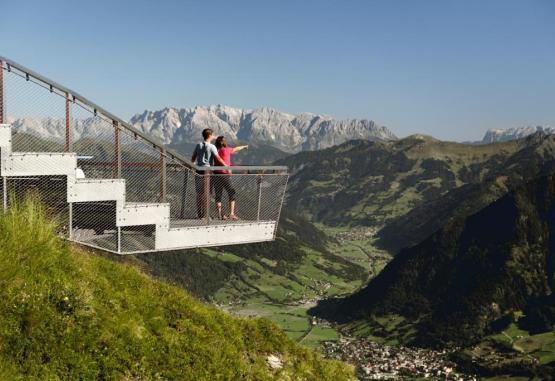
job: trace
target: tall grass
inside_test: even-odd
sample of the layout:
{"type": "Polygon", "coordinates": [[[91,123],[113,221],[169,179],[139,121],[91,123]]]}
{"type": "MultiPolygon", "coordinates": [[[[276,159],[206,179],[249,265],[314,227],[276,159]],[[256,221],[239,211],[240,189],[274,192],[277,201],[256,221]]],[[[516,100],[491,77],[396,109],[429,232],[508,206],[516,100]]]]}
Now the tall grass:
{"type": "Polygon", "coordinates": [[[19,203],[12,203],[9,210],[0,215],[0,369],[0,378],[17,379],[117,380],[121,379],[152,380],[162,379],[171,380],[262,380],[275,379],[340,380],[352,378],[352,371],[342,364],[323,360],[316,354],[295,345],[272,323],[266,320],[238,319],[193,300],[183,290],[151,279],[134,268],[91,255],[70,245],[56,237],[56,221],[46,216],[44,209],[36,199],[31,198],[19,203]],[[285,362],[281,370],[270,370],[266,363],[266,355],[279,354],[285,362]]]}
{"type": "Polygon", "coordinates": [[[0,272],[0,286],[7,282],[13,281],[13,277],[19,274],[21,276],[21,271],[46,274],[54,267],[54,256],[45,254],[56,252],[62,255],[67,253],[65,242],[56,237],[57,219],[53,217],[48,218],[46,211],[38,196],[31,195],[22,201],[17,201],[16,197],[10,197],[10,208],[0,216],[0,265],[4,271],[0,272]]]}

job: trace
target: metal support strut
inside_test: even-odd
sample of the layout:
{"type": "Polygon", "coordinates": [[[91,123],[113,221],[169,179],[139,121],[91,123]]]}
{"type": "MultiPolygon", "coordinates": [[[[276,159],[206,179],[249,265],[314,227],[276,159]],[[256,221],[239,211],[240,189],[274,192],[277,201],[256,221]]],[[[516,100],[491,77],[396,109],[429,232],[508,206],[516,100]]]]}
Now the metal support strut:
{"type": "Polygon", "coordinates": [[[68,227],[68,236],[70,240],[73,239],[73,203],[69,202],[71,203],[68,203],[68,212],[69,216],[68,227]]]}
{"type": "Polygon", "coordinates": [[[260,221],[261,208],[262,194],[262,177],[259,173],[259,175],[257,175],[257,193],[258,197],[257,208],[257,221],[260,221]]]}
{"type": "Polygon", "coordinates": [[[4,211],[6,211],[8,207],[7,190],[7,177],[3,176],[2,178],[3,184],[2,188],[3,190],[3,207],[4,211]]]}
{"type": "Polygon", "coordinates": [[[121,227],[118,226],[117,229],[117,253],[120,254],[121,252],[121,227]]]}
{"type": "Polygon", "coordinates": [[[67,92],[65,95],[65,152],[70,152],[71,150],[71,136],[70,115],[70,100],[69,95],[67,92]]]}
{"type": "Polygon", "coordinates": [[[3,70],[4,72],[3,65],[3,61],[0,60],[0,124],[6,123],[5,122],[5,108],[4,89],[4,75],[3,70]]]}
{"type": "Polygon", "coordinates": [[[160,202],[165,202],[166,198],[166,153],[165,149],[161,149],[160,154],[160,164],[161,168],[160,177],[160,202]]]}
{"type": "Polygon", "coordinates": [[[114,176],[116,178],[121,178],[121,168],[122,164],[121,159],[121,151],[120,146],[121,142],[120,135],[120,131],[118,123],[119,122],[114,120],[113,123],[114,129],[115,143],[114,141],[115,153],[115,167],[116,165],[114,176]]]}

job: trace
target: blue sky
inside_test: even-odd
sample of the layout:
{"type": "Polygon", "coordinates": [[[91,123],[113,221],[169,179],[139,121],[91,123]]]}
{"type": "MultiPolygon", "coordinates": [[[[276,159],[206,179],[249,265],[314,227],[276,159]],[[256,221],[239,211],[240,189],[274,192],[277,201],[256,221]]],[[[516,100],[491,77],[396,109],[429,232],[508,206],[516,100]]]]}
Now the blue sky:
{"type": "Polygon", "coordinates": [[[419,132],[450,140],[473,140],[481,138],[487,128],[505,128],[531,124],[555,124],[555,1],[469,0],[300,1],[141,1],[19,1],[0,0],[0,53],[77,91],[125,119],[142,110],[174,106],[221,104],[250,108],[269,106],[291,113],[308,112],[329,114],[339,118],[369,118],[387,126],[400,136],[419,132]]]}

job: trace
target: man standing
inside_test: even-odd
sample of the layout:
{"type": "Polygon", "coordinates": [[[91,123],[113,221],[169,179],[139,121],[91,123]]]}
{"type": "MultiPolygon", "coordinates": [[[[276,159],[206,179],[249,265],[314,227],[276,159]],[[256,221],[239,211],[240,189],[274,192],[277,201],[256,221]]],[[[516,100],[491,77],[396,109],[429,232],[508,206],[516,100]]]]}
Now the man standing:
{"type": "MultiPolygon", "coordinates": [[[[222,166],[226,166],[226,164],[220,157],[215,146],[211,142],[213,141],[214,137],[212,129],[204,129],[202,132],[203,141],[197,144],[193,153],[191,160],[196,163],[198,167],[213,167],[215,162],[222,166]]],[[[201,170],[197,170],[197,176],[195,176],[195,183],[197,195],[197,214],[199,218],[209,217],[209,207],[210,175],[209,171],[201,170]]]]}

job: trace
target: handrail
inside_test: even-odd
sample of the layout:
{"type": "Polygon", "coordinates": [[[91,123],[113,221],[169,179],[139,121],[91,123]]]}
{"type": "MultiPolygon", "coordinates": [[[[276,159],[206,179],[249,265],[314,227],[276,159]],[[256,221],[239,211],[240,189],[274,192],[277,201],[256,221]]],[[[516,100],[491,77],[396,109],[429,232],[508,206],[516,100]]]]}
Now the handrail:
{"type": "Polygon", "coordinates": [[[267,171],[278,171],[287,172],[288,168],[285,166],[257,166],[205,167],[199,166],[172,149],[166,148],[165,145],[156,139],[138,130],[130,124],[114,115],[95,103],[76,92],[6,57],[0,55],[0,62],[6,62],[8,71],[12,67],[22,72],[27,76],[33,77],[59,91],[70,95],[72,98],[100,113],[127,130],[140,137],[149,143],[157,147],[163,155],[177,160],[184,166],[194,170],[201,171],[230,170],[267,171]]]}
{"type": "Polygon", "coordinates": [[[237,166],[219,166],[201,167],[197,166],[200,170],[217,171],[225,170],[242,171],[260,171],[264,170],[273,171],[287,171],[289,167],[285,166],[245,166],[239,165],[237,166]]]}

